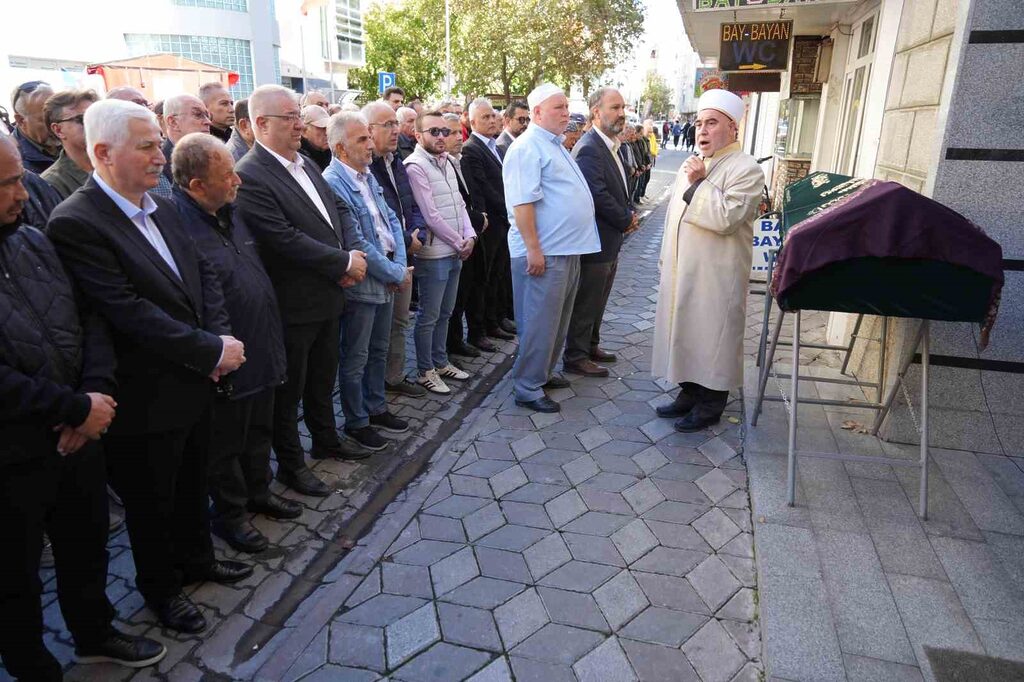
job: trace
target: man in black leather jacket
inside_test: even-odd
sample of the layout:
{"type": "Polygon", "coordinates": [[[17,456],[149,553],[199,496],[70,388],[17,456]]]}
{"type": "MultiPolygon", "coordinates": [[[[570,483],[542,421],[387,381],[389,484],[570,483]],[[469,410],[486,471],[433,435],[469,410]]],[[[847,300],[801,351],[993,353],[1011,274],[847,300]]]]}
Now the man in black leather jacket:
{"type": "Polygon", "coordinates": [[[75,656],[79,662],[113,661],[133,668],[156,664],[167,651],[159,642],[118,632],[111,624],[115,613],[105,594],[108,560],[106,548],[108,503],[103,451],[95,445],[115,417],[114,353],[104,325],[97,316],[79,317],[73,290],[54,249],[43,233],[22,223],[21,214],[29,196],[22,183],[24,172],[17,147],[7,135],[0,134],[0,405],[0,544],[7,554],[0,564],[0,655],[9,674],[24,680],[62,680],[62,667],[44,645],[39,567],[44,531],[51,537],[55,556],[60,608],[76,645],[75,656]]]}

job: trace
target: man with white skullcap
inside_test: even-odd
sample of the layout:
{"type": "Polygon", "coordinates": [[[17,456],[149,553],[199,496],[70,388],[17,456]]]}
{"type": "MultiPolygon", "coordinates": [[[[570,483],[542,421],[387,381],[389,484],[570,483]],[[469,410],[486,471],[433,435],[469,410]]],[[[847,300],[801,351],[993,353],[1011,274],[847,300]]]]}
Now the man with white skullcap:
{"type": "Polygon", "coordinates": [[[512,274],[514,307],[519,338],[519,349],[512,371],[516,404],[541,412],[558,412],[561,406],[546,395],[544,389],[566,387],[569,381],[552,374],[564,343],[579,281],[581,255],[599,252],[601,248],[592,197],[584,175],[562,144],[563,134],[569,122],[568,101],[563,91],[553,84],[545,83],[534,89],[527,97],[532,119],[528,128],[515,139],[506,152],[502,171],[507,211],[511,218],[508,239],[512,274]]]}
{"type": "Polygon", "coordinates": [[[706,91],[699,99],[695,124],[698,153],[686,160],[678,176],[669,206],[660,259],[661,272],[651,373],[680,384],[682,390],[672,403],[657,408],[658,416],[677,419],[675,429],[684,432],[698,431],[718,422],[727,404],[729,391],[743,385],[743,345],[746,326],[746,299],[752,256],[753,224],[765,179],[754,158],[742,152],[738,139],[738,125],[746,110],[741,97],[722,89],[706,91]]]}

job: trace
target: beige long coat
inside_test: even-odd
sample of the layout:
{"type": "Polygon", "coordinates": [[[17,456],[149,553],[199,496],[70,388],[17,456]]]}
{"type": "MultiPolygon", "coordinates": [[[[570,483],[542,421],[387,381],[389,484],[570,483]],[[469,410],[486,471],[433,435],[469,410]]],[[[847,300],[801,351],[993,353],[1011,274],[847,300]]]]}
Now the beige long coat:
{"type": "Polygon", "coordinates": [[[763,172],[752,157],[742,152],[739,143],[733,143],[706,160],[707,177],[695,192],[689,206],[682,198],[690,184],[682,170],[678,173],[667,215],[660,261],[660,283],[655,323],[652,374],[676,382],[692,382],[714,390],[728,390],[742,386],[746,301],[752,257],[753,225],[765,180],[763,172]]]}

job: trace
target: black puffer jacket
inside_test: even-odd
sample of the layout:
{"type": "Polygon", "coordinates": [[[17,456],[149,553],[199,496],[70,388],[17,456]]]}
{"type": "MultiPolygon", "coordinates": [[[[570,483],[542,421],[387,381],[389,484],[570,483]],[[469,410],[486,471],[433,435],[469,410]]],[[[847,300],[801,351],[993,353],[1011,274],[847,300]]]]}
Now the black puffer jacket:
{"type": "Polygon", "coordinates": [[[80,320],[72,287],[49,240],[38,229],[14,224],[0,227],[0,466],[55,451],[58,436],[52,428],[59,424],[78,426],[87,418],[90,408],[89,391],[114,394],[114,358],[105,328],[99,319],[80,320]]]}

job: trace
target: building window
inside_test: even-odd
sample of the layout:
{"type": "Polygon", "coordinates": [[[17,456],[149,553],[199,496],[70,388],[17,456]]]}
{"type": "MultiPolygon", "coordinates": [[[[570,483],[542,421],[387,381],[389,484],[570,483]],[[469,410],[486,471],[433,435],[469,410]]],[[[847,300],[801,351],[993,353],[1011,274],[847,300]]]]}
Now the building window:
{"type": "Polygon", "coordinates": [[[233,11],[242,12],[248,12],[247,0],[172,0],[173,4],[179,6],[204,8],[233,11]]]}
{"type": "Polygon", "coordinates": [[[362,18],[360,0],[336,0],[336,32],[339,61],[360,64],[365,63],[365,53],[362,18]]]}
{"type": "Polygon", "coordinates": [[[847,175],[855,175],[858,160],[864,112],[864,105],[870,82],[875,46],[875,27],[876,15],[872,15],[856,24],[851,41],[845,68],[841,115],[841,130],[834,168],[835,172],[847,175]]]}
{"type": "Polygon", "coordinates": [[[125,40],[130,56],[136,56],[155,53],[169,53],[229,70],[239,74],[239,82],[231,88],[233,96],[237,99],[248,97],[254,88],[254,79],[250,43],[245,40],[207,36],[199,36],[160,34],[125,34],[125,40]]]}
{"type": "Polygon", "coordinates": [[[283,84],[281,76],[280,61],[280,57],[279,55],[280,49],[277,45],[273,47],[274,61],[274,84],[283,84]]]}

